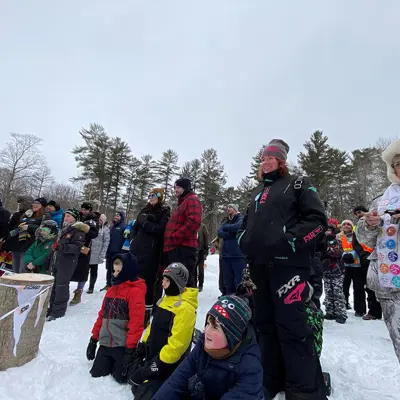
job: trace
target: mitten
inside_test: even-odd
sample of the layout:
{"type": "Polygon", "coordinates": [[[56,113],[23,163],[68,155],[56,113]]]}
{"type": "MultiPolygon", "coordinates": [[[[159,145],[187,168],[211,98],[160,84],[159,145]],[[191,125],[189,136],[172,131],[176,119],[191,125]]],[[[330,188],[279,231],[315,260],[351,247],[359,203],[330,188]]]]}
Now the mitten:
{"type": "Polygon", "coordinates": [[[127,348],[125,352],[125,354],[123,364],[123,369],[122,374],[123,376],[127,376],[131,366],[135,358],[135,349],[131,348],[127,348]]]}
{"type": "Polygon", "coordinates": [[[354,262],[354,258],[352,254],[351,253],[347,253],[343,255],[343,262],[346,264],[353,264],[354,262]]]}
{"type": "Polygon", "coordinates": [[[148,216],[148,214],[140,214],[137,218],[137,222],[139,225],[143,225],[146,221],[148,216]]]}
{"type": "Polygon", "coordinates": [[[91,337],[88,345],[86,355],[88,360],[91,361],[95,359],[96,352],[98,340],[91,337]]]}

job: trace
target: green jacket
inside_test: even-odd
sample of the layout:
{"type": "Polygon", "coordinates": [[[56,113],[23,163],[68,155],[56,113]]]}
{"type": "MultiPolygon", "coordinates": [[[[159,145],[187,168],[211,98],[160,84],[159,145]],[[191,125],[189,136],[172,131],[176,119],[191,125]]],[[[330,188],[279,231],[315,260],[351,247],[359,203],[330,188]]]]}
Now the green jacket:
{"type": "Polygon", "coordinates": [[[46,258],[52,250],[53,240],[48,240],[43,242],[36,240],[28,249],[25,254],[24,258],[24,262],[25,266],[32,262],[33,266],[38,268],[34,269],[40,269],[40,273],[46,273],[44,266],[44,263],[46,258]]]}

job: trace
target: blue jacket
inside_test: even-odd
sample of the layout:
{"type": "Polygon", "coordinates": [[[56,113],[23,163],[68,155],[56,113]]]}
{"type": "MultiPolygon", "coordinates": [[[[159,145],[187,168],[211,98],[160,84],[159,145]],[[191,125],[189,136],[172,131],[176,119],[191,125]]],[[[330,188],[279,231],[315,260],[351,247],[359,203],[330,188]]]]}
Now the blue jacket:
{"type": "Polygon", "coordinates": [[[113,223],[111,227],[110,228],[110,243],[107,252],[107,254],[116,253],[120,253],[124,244],[125,239],[124,234],[125,228],[126,230],[125,218],[125,214],[122,210],[117,212],[121,215],[121,221],[118,223],[113,223]]]}
{"type": "Polygon", "coordinates": [[[60,210],[56,211],[50,213],[51,217],[51,219],[57,223],[59,230],[61,227],[61,225],[63,217],[64,210],[61,207],[60,210]]]}
{"type": "Polygon", "coordinates": [[[221,225],[218,231],[218,237],[223,239],[222,253],[222,257],[233,257],[231,258],[245,257],[237,242],[236,235],[242,224],[243,220],[243,216],[238,212],[232,219],[221,225]]]}
{"type": "Polygon", "coordinates": [[[260,400],[265,399],[263,389],[263,373],[260,350],[253,330],[249,328],[244,341],[234,354],[225,359],[219,360],[211,358],[204,350],[204,334],[198,341],[196,346],[154,396],[151,400],[181,400],[189,397],[193,400],[211,399],[232,400],[260,400]]]}

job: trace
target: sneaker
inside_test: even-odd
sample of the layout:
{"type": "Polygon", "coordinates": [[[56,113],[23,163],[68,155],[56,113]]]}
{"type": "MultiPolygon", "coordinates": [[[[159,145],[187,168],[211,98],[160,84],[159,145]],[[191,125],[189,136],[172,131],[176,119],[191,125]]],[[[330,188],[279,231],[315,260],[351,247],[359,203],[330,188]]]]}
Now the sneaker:
{"type": "Polygon", "coordinates": [[[355,312],[355,316],[360,318],[364,316],[364,314],[362,314],[355,312]]]}
{"type": "Polygon", "coordinates": [[[325,314],[324,319],[327,320],[335,320],[336,318],[334,315],[330,314],[325,314]]]}
{"type": "Polygon", "coordinates": [[[367,314],[363,316],[363,320],[368,321],[372,320],[376,320],[379,319],[375,317],[368,313],[367,314]]]}
{"type": "Polygon", "coordinates": [[[93,288],[89,288],[86,293],[89,294],[93,294],[94,290],[93,288]]]}
{"type": "Polygon", "coordinates": [[[346,318],[340,317],[338,319],[337,317],[335,321],[340,324],[342,324],[346,323],[346,318]]]}

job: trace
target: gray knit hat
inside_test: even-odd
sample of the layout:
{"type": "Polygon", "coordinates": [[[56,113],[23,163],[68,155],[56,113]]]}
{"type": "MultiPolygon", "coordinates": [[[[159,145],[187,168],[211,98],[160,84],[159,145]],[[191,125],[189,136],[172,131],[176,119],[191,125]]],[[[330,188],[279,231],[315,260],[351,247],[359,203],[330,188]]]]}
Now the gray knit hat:
{"type": "Polygon", "coordinates": [[[274,139],[270,141],[270,142],[263,152],[263,156],[269,156],[274,157],[283,161],[286,161],[289,150],[290,149],[288,144],[284,141],[280,139],[274,139]]]}
{"type": "Polygon", "coordinates": [[[228,203],[228,208],[231,208],[238,212],[239,210],[239,208],[237,204],[231,203],[229,205],[228,203]]]}
{"type": "Polygon", "coordinates": [[[173,281],[174,281],[178,288],[181,295],[183,293],[187,284],[189,277],[189,273],[187,269],[182,263],[177,262],[171,264],[164,270],[163,275],[164,276],[173,281]]]}

